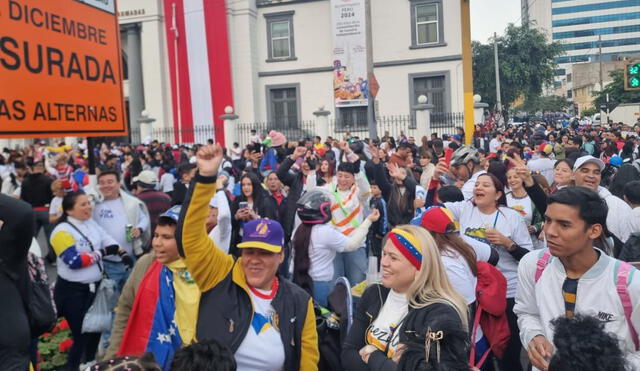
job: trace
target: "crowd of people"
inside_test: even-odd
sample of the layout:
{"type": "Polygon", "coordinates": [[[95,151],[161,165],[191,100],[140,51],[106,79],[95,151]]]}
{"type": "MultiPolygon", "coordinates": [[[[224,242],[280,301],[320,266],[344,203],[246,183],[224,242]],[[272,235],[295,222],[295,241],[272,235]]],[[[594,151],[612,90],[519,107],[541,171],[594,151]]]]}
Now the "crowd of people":
{"type": "Polygon", "coordinates": [[[632,264],[640,260],[640,125],[533,122],[515,126],[479,126],[469,146],[461,128],[452,136],[393,137],[388,134],[375,139],[316,137],[294,141],[275,131],[259,135],[254,130],[247,145],[224,148],[212,141],[202,145],[173,145],[156,141],[139,145],[103,143],[97,146],[35,143],[26,148],[5,149],[0,156],[0,292],[7,308],[0,316],[8,331],[0,331],[0,362],[6,370],[25,370],[37,363],[36,302],[33,293],[34,271],[53,266],[51,301],[56,314],[68,322],[74,342],[66,357],[68,370],[313,370],[335,368],[349,370],[582,370],[640,370],[640,281],[632,264]],[[353,315],[338,318],[345,328],[337,340],[319,329],[326,311],[337,311],[332,295],[341,276],[352,287],[353,315]],[[107,280],[114,283],[115,299],[108,308],[109,324],[103,331],[87,331],[87,319],[107,280]],[[89,153],[96,159],[96,177],[90,176],[89,153]],[[37,245],[42,232],[47,243],[37,245]]]}

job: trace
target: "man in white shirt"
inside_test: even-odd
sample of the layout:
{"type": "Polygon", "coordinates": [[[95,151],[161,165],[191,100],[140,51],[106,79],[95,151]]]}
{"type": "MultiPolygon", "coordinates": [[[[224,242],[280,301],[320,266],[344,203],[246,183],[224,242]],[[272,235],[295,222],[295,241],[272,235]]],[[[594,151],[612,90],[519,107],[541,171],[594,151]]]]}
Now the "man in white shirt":
{"type": "MultiPolygon", "coordinates": [[[[144,252],[143,247],[147,245],[150,240],[150,220],[147,208],[143,202],[137,198],[128,194],[120,189],[120,182],[118,174],[112,171],[104,171],[98,177],[98,188],[100,194],[94,196],[95,205],[93,213],[93,218],[118,244],[130,257],[139,256],[144,252]],[[127,225],[132,225],[131,231],[127,234],[127,225]]],[[[129,273],[120,262],[120,258],[116,256],[110,256],[103,259],[103,263],[105,271],[109,277],[117,282],[120,291],[128,277],[129,273]]]]}
{"type": "Polygon", "coordinates": [[[610,193],[609,190],[599,185],[601,181],[601,173],[605,167],[604,162],[592,156],[588,155],[577,159],[574,165],[574,176],[576,186],[588,188],[599,194],[601,198],[605,201],[610,211],[607,216],[606,225],[607,229],[622,243],[626,242],[630,234],[633,230],[633,220],[632,211],[628,204],[621,199],[610,193]]]}
{"type": "Polygon", "coordinates": [[[501,133],[494,133],[492,138],[489,144],[489,149],[490,153],[497,153],[501,146],[503,141],[503,137],[501,133]]]}
{"type": "Polygon", "coordinates": [[[251,134],[249,138],[249,142],[251,145],[251,143],[255,144],[260,143],[260,138],[257,134],[256,130],[254,129],[252,129],[251,132],[251,134]]]}
{"type": "Polygon", "coordinates": [[[636,350],[639,340],[635,329],[640,329],[640,312],[638,308],[640,296],[640,281],[633,267],[608,256],[593,246],[594,240],[600,236],[608,219],[606,204],[597,193],[582,187],[566,187],[551,195],[545,217],[544,228],[548,249],[532,251],[520,261],[518,269],[518,284],[514,312],[517,316],[522,344],[527,346],[528,354],[534,370],[546,370],[554,353],[552,320],[561,316],[572,317],[576,314],[595,316],[603,322],[605,331],[615,334],[631,369],[638,370],[640,366],[640,353],[636,350]]]}
{"type": "Polygon", "coordinates": [[[527,167],[533,172],[537,172],[544,176],[547,181],[549,185],[553,184],[554,176],[554,167],[555,161],[554,161],[548,157],[552,153],[553,149],[552,145],[548,144],[546,142],[539,145],[537,153],[540,156],[536,159],[531,160],[527,163],[527,167]]]}

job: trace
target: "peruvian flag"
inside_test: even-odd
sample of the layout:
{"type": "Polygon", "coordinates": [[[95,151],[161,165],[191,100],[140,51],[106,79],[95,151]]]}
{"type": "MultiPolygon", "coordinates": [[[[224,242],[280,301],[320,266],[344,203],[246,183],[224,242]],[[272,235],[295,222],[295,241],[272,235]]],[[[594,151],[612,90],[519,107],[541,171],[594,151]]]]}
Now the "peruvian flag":
{"type": "Polygon", "coordinates": [[[215,142],[224,143],[224,134],[223,121],[218,117],[224,114],[224,107],[233,105],[232,85],[225,0],[163,0],[170,71],[175,141],[185,143],[202,142],[208,138],[194,138],[194,132],[201,128],[214,126],[215,142]]]}

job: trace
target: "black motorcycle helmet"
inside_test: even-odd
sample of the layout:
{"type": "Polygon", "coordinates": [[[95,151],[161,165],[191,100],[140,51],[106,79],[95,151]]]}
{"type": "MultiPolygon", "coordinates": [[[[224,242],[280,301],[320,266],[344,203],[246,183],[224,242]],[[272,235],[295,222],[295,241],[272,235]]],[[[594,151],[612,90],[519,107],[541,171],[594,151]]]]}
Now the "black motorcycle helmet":
{"type": "Polygon", "coordinates": [[[328,192],[321,189],[317,189],[306,193],[297,201],[297,213],[302,222],[308,224],[323,224],[328,223],[331,219],[331,198],[328,192]]]}

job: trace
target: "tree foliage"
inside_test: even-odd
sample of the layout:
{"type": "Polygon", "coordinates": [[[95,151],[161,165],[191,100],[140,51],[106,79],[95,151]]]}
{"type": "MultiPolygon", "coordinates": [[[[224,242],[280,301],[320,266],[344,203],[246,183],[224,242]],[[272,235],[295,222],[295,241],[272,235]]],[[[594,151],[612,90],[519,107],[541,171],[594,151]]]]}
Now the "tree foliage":
{"type": "Polygon", "coordinates": [[[608,75],[613,79],[610,83],[606,85],[602,91],[593,92],[594,100],[594,106],[597,108],[606,103],[606,95],[609,94],[609,100],[614,102],[623,103],[635,103],[640,102],[640,91],[624,91],[624,70],[612,70],[608,75]]]}
{"type": "Polygon", "coordinates": [[[571,104],[565,97],[559,96],[536,96],[525,99],[524,103],[514,108],[518,111],[524,111],[532,114],[532,113],[548,111],[558,112],[562,111],[566,108],[571,106],[571,104]]]}
{"type": "MultiPolygon", "coordinates": [[[[526,26],[520,27],[510,23],[504,35],[497,37],[500,70],[501,95],[503,106],[508,107],[519,97],[525,97],[528,101],[541,95],[543,86],[553,83],[554,73],[556,66],[554,58],[564,53],[562,45],[557,42],[549,42],[545,34],[534,28],[526,26]]],[[[473,64],[474,92],[480,94],[484,102],[492,106],[496,105],[495,80],[495,70],[493,44],[484,44],[474,41],[472,45],[473,53],[473,64]]]]}

